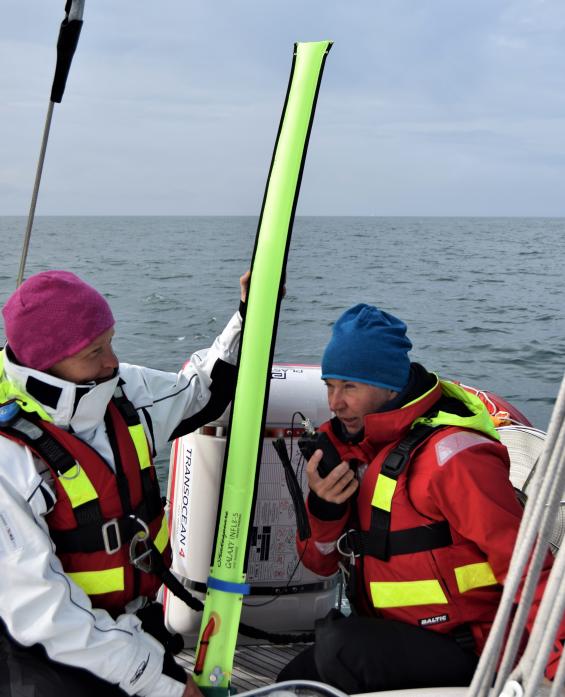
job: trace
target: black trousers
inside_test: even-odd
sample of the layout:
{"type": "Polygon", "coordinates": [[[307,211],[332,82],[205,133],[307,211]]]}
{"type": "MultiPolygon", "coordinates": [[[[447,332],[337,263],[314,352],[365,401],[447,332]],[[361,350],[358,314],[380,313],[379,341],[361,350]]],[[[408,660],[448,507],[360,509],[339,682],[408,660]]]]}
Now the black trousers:
{"type": "Polygon", "coordinates": [[[297,679],[317,680],[328,683],[349,694],[358,692],[377,691],[422,687],[465,686],[470,683],[479,658],[473,651],[461,647],[454,638],[400,622],[382,619],[354,616],[344,617],[335,611],[316,625],[316,643],[294,658],[279,674],[278,681],[297,679]]]}
{"type": "MultiPolygon", "coordinates": [[[[0,697],[127,697],[127,693],[118,687],[96,676],[91,672],[52,661],[41,646],[23,647],[12,639],[0,620],[0,697]]],[[[184,684],[187,678],[185,671],[176,663],[169,649],[180,650],[182,642],[168,633],[163,624],[162,606],[155,603],[137,613],[141,620],[143,628],[164,644],[166,651],[164,661],[164,673],[184,684]]]]}

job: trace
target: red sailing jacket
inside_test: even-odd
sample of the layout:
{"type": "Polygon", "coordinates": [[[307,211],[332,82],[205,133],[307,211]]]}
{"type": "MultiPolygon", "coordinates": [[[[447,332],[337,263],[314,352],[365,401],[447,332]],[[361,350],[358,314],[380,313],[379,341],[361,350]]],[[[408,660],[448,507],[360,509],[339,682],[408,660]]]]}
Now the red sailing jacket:
{"type": "Polygon", "coordinates": [[[94,607],[105,609],[115,616],[123,612],[126,604],[139,596],[154,598],[162,582],[159,576],[136,569],[130,562],[130,542],[135,533],[145,529],[139,521],[145,522],[152,539],[169,567],[171,558],[167,527],[157,479],[146,437],[133,406],[123,416],[113,399],[108,406],[105,419],[116,462],[116,471],[92,448],[68,432],[38,418],[32,421],[46,434],[35,444],[12,429],[3,429],[2,434],[32,449],[48,466],[53,477],[57,500],[53,509],[45,518],[65,572],[90,596],[94,607]],[[61,452],[67,456],[61,460],[61,452]]]}
{"type": "MultiPolygon", "coordinates": [[[[414,450],[407,467],[399,477],[390,504],[390,532],[425,526],[441,521],[448,521],[452,543],[434,549],[392,556],[386,561],[368,555],[356,560],[361,612],[398,620],[445,634],[464,624],[470,625],[477,650],[481,652],[496,611],[519,527],[522,511],[508,477],[509,461],[506,448],[480,431],[445,425],[414,450]]],[[[338,439],[329,421],[321,427],[329,436],[344,460],[368,463],[354,505],[338,520],[322,520],[309,513],[312,539],[298,544],[303,563],[314,572],[326,575],[336,572],[340,557],[335,541],[351,526],[367,532],[370,528],[377,481],[386,456],[405,437],[414,421],[430,410],[443,394],[439,382],[434,389],[406,407],[365,417],[364,439],[357,445],[347,444],[338,439]]]]}

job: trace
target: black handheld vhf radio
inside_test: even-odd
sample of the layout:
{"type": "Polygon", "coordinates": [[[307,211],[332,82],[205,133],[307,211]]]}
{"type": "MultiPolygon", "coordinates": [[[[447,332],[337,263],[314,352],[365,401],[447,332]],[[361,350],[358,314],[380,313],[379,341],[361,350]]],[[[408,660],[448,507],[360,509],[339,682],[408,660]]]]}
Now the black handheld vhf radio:
{"type": "Polygon", "coordinates": [[[316,432],[309,418],[305,418],[303,422],[305,429],[303,433],[298,439],[298,446],[304,458],[308,461],[317,449],[323,450],[323,456],[318,465],[318,472],[320,477],[324,478],[343,460],[325,432],[316,432]]]}

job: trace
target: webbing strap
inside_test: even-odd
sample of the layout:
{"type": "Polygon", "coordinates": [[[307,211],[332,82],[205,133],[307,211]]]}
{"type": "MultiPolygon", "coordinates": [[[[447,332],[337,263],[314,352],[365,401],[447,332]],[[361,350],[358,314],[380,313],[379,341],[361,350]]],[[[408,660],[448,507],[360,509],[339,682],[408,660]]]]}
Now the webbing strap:
{"type": "Polygon", "coordinates": [[[4,426],[0,431],[29,447],[36,455],[45,461],[56,474],[69,499],[78,524],[88,523],[102,519],[98,496],[85,472],[71,455],[44,426],[43,422],[33,414],[21,411],[18,417],[11,422],[8,426],[4,426]]]}
{"type": "Polygon", "coordinates": [[[405,470],[410,460],[412,452],[434,432],[436,428],[423,424],[417,424],[388,454],[383,463],[377,480],[372,503],[370,531],[364,535],[368,536],[364,541],[364,545],[371,548],[370,554],[384,561],[388,560],[391,556],[390,539],[391,503],[398,478],[405,470]]]}
{"type": "MultiPolygon", "coordinates": [[[[387,548],[389,557],[406,554],[421,552],[448,546],[453,543],[450,527],[446,520],[428,525],[415,527],[398,531],[388,532],[388,543],[387,548]]],[[[341,550],[345,553],[352,553],[356,556],[368,555],[377,557],[381,550],[379,536],[375,535],[373,531],[365,531],[351,530],[344,534],[344,541],[339,543],[341,550]]]]}
{"type": "MultiPolygon", "coordinates": [[[[86,521],[84,525],[74,530],[51,530],[51,536],[59,552],[72,553],[89,553],[106,550],[106,543],[101,520],[96,518],[92,520],[86,521]]],[[[133,518],[127,516],[112,521],[113,526],[106,528],[106,536],[110,535],[109,543],[112,549],[120,546],[131,540],[135,533],[139,532],[140,526],[136,519],[149,522],[155,519],[162,509],[159,498],[158,504],[154,499],[152,506],[150,501],[144,501],[135,509],[133,518]]]]}
{"type": "Polygon", "coordinates": [[[141,424],[138,412],[130,401],[126,397],[120,384],[118,385],[112,398],[114,403],[120,412],[125,421],[128,428],[141,424]]]}
{"type": "MultiPolygon", "coordinates": [[[[340,580],[337,574],[327,580],[311,583],[290,584],[282,586],[262,586],[251,584],[249,586],[249,596],[283,596],[309,592],[310,593],[330,590],[338,585],[340,580]]],[[[188,579],[184,579],[184,584],[188,589],[205,594],[208,585],[204,582],[195,581],[188,579]]]]}
{"type": "Polygon", "coordinates": [[[42,422],[28,413],[22,411],[17,418],[8,426],[1,429],[6,435],[11,436],[23,442],[49,464],[53,470],[63,475],[76,466],[76,461],[55,439],[50,433],[42,428],[42,422]]]}

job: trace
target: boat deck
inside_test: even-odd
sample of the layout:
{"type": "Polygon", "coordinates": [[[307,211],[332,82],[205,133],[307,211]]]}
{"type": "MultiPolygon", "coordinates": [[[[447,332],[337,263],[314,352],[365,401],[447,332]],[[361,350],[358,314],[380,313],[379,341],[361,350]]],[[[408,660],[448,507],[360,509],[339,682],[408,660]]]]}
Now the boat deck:
{"type": "MultiPolygon", "coordinates": [[[[270,645],[252,645],[242,646],[236,649],[234,660],[234,665],[231,684],[237,692],[242,692],[274,683],[281,669],[298,654],[308,646],[304,644],[297,644],[277,646],[269,644],[270,645]]],[[[184,649],[175,659],[190,673],[192,673],[195,660],[195,648],[184,649]]]]}

